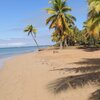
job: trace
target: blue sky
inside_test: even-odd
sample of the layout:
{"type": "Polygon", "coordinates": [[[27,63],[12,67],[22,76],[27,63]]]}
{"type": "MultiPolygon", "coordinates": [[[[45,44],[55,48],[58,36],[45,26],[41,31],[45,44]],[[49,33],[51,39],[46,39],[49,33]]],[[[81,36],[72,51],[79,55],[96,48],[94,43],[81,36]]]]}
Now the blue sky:
{"type": "MultiPolygon", "coordinates": [[[[48,26],[45,25],[45,21],[48,16],[46,12],[45,13],[44,8],[47,8],[51,5],[47,3],[49,0],[15,0],[0,0],[0,47],[11,46],[18,46],[31,45],[35,45],[35,44],[32,39],[32,38],[27,36],[27,34],[23,32],[24,27],[25,27],[29,24],[33,24],[38,30],[37,36],[37,40],[40,45],[43,45],[52,44],[51,39],[51,30],[48,29],[48,26]]],[[[80,30],[81,28],[82,30],[82,23],[86,20],[87,16],[87,4],[86,0],[68,0],[67,5],[68,3],[68,6],[72,7],[72,12],[69,12],[76,17],[77,21],[76,20],[76,24],[80,30]]]]}

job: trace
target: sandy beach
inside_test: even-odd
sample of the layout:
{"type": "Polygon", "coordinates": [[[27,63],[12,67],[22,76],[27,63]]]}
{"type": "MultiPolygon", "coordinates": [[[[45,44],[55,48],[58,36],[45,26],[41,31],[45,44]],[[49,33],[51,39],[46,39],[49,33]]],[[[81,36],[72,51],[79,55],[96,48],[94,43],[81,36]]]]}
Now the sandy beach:
{"type": "Polygon", "coordinates": [[[72,75],[80,75],[81,73],[82,72],[77,73],[64,70],[64,69],[69,68],[74,68],[83,67],[87,65],[85,62],[86,60],[92,59],[91,63],[88,63],[89,67],[92,64],[96,64],[100,65],[100,63],[94,62],[93,63],[93,59],[97,59],[100,60],[100,50],[92,51],[88,51],[81,49],[68,49],[66,50],[46,50],[34,53],[30,53],[22,55],[17,56],[5,62],[4,66],[0,71],[0,100],[88,100],[89,97],[91,93],[95,91],[97,88],[97,87],[90,84],[91,85],[86,85],[82,88],[73,89],[69,89],[58,94],[53,94],[47,87],[49,83],[57,79],[62,77],[66,77],[72,75]],[[80,62],[84,62],[85,63],[78,63],[80,62]]]}

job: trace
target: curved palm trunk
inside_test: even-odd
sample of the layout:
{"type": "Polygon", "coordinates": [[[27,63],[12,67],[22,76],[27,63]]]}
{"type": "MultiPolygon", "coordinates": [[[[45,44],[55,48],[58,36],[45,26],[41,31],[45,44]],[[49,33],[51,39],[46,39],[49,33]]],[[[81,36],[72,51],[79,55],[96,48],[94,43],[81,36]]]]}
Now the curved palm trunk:
{"type": "Polygon", "coordinates": [[[39,51],[39,46],[37,42],[32,33],[31,34],[33,39],[37,46],[37,47],[39,51]]]}

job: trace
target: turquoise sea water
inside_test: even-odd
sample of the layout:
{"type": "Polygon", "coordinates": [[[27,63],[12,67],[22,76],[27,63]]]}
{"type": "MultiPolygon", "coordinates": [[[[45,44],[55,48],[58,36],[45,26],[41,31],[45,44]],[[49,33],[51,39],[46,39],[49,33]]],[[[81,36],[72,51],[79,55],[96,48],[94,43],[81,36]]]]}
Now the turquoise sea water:
{"type": "MultiPolygon", "coordinates": [[[[12,57],[17,55],[26,53],[33,52],[37,50],[37,47],[33,46],[28,47],[30,46],[26,47],[14,47],[4,48],[0,48],[0,67],[2,65],[3,61],[8,59],[12,57]]],[[[48,46],[40,46],[40,48],[44,48],[48,46]]]]}

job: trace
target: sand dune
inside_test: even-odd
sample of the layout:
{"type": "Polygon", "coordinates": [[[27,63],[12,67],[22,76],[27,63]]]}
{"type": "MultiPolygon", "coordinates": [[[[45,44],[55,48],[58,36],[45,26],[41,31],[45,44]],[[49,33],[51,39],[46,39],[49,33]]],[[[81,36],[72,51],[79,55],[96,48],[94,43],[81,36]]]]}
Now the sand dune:
{"type": "MultiPolygon", "coordinates": [[[[46,50],[34,53],[31,53],[18,56],[13,58],[6,62],[4,66],[0,71],[0,100],[88,100],[90,93],[94,92],[95,91],[97,87],[95,86],[90,85],[86,85],[82,88],[72,89],[68,89],[68,90],[55,95],[50,91],[48,90],[47,85],[54,80],[55,80],[58,78],[65,77],[71,75],[78,75],[82,72],[78,73],[72,72],[68,72],[64,70],[59,70],[57,69],[72,68],[77,68],[81,66],[84,67],[85,64],[86,66],[85,61],[82,65],[82,63],[75,63],[77,62],[81,62],[87,59],[100,59],[100,51],[95,51],[89,52],[79,49],[81,50],[75,49],[69,49],[67,50],[55,50],[58,52],[54,52],[54,50],[46,50]]],[[[100,63],[97,64],[100,65],[100,63]]]]}

